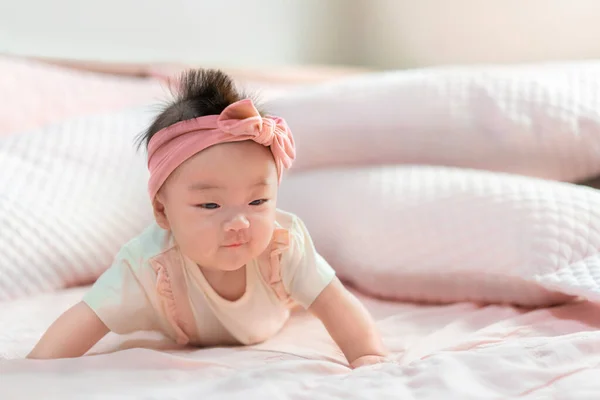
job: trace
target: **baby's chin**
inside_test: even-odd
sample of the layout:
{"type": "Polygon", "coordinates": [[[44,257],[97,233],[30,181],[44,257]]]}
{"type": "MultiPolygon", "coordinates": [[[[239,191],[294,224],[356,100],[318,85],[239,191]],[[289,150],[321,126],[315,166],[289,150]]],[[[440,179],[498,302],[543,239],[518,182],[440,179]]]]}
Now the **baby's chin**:
{"type": "Polygon", "coordinates": [[[251,260],[250,258],[246,261],[224,262],[225,261],[213,262],[196,262],[197,265],[208,270],[226,272],[231,272],[236,271],[248,264],[251,260]]]}
{"type": "Polygon", "coordinates": [[[256,242],[251,245],[245,245],[229,247],[221,247],[212,255],[211,259],[195,260],[195,263],[209,269],[227,272],[235,271],[247,265],[254,259],[258,258],[265,250],[256,247],[256,242]]]}
{"type": "Polygon", "coordinates": [[[234,271],[239,269],[243,267],[252,261],[255,257],[252,252],[248,251],[244,251],[241,249],[231,251],[221,252],[217,258],[214,263],[214,268],[223,271],[234,271]]]}
{"type": "Polygon", "coordinates": [[[236,265],[226,266],[220,266],[216,268],[218,270],[222,272],[232,272],[237,271],[246,266],[246,264],[241,264],[243,265],[234,264],[236,265]]]}

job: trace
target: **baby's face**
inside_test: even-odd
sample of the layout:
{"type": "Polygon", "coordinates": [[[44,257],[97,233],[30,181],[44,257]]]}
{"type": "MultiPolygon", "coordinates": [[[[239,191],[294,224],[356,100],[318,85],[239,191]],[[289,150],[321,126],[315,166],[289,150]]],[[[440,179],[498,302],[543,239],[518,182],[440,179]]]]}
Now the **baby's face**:
{"type": "Polygon", "coordinates": [[[185,162],[167,179],[155,201],[155,210],[158,222],[163,228],[171,230],[177,243],[184,254],[202,267],[228,271],[238,269],[263,252],[270,242],[274,228],[278,184],[276,166],[269,148],[250,141],[220,144],[207,148],[185,162]]]}

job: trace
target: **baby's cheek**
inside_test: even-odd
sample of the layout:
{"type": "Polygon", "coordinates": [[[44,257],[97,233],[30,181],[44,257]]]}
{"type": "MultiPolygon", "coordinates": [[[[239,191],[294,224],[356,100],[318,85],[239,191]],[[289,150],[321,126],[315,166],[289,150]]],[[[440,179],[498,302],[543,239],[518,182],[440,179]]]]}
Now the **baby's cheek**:
{"type": "Polygon", "coordinates": [[[181,237],[174,236],[183,248],[184,245],[187,252],[192,256],[206,258],[210,253],[214,252],[214,248],[218,245],[214,242],[218,236],[218,232],[214,229],[211,224],[206,222],[206,221],[190,218],[179,226],[179,232],[177,232],[181,237]]]}
{"type": "Polygon", "coordinates": [[[217,247],[205,240],[194,236],[187,239],[185,246],[181,245],[181,249],[183,253],[197,264],[207,266],[215,265],[217,262],[216,255],[217,257],[217,247]]]}
{"type": "Polygon", "coordinates": [[[256,256],[264,251],[271,241],[274,229],[274,218],[260,218],[255,221],[253,225],[253,230],[252,234],[253,242],[253,251],[256,256]]]}

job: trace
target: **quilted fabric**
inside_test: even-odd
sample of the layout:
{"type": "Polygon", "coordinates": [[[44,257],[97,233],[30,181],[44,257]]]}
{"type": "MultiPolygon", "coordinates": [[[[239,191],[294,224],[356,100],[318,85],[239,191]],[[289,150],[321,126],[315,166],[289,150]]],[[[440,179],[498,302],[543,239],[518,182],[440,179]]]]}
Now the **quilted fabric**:
{"type": "Polygon", "coordinates": [[[135,78],[72,70],[29,60],[0,56],[0,91],[4,103],[0,110],[0,137],[13,132],[22,132],[38,128],[48,124],[61,122],[67,118],[118,110],[128,107],[143,105],[155,102],[164,97],[167,92],[166,87],[156,80],[135,78]]]}
{"type": "Polygon", "coordinates": [[[293,129],[298,148],[298,159],[295,165],[295,171],[340,165],[405,164],[440,165],[506,172],[564,181],[577,181],[600,174],[600,62],[503,66],[445,67],[371,74],[297,90],[268,101],[268,112],[284,117],[293,129]]]}
{"type": "Polygon", "coordinates": [[[119,113],[79,118],[31,132],[0,138],[0,255],[0,300],[6,300],[92,281],[108,266],[121,245],[141,231],[152,220],[151,209],[146,194],[147,173],[144,152],[135,153],[134,137],[148,126],[152,113],[143,108],[119,113]]]}
{"type": "Polygon", "coordinates": [[[413,166],[372,167],[372,168],[307,172],[289,177],[282,187],[278,206],[296,214],[304,220],[319,250],[337,271],[339,276],[365,292],[389,299],[438,302],[473,301],[538,306],[559,303],[570,299],[570,294],[600,301],[600,191],[570,184],[499,173],[441,167],[413,166]]]}

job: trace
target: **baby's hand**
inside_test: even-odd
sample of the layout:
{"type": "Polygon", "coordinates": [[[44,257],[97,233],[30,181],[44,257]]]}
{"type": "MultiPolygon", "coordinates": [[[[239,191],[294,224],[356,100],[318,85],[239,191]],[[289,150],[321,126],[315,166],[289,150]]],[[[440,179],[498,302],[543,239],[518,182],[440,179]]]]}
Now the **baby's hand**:
{"type": "Polygon", "coordinates": [[[369,313],[359,300],[344,288],[343,284],[335,277],[330,284],[324,289],[311,306],[309,310],[321,320],[329,333],[344,354],[352,369],[368,365],[381,363],[390,361],[384,357],[388,354],[382,342],[381,338],[369,313]]]}
{"type": "Polygon", "coordinates": [[[354,369],[370,365],[382,363],[391,362],[392,361],[388,358],[381,356],[369,355],[365,355],[367,356],[362,356],[356,359],[350,363],[350,368],[354,369]]]}

